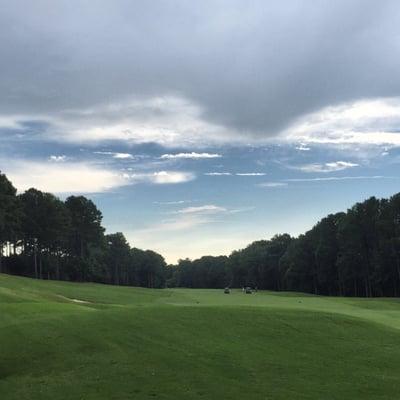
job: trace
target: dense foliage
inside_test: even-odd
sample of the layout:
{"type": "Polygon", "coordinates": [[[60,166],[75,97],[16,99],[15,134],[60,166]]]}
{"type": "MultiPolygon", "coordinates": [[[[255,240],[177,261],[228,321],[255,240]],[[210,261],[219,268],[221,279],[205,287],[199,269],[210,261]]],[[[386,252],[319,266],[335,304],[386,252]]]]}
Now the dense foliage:
{"type": "Polygon", "coordinates": [[[400,296],[400,193],[388,199],[379,200],[373,197],[362,203],[358,203],[346,212],[330,215],[320,221],[309,231],[297,238],[293,238],[286,234],[276,236],[269,240],[256,241],[241,251],[235,251],[228,257],[203,257],[195,261],[181,260],[177,266],[170,267],[167,283],[172,286],[182,286],[196,288],[206,287],[211,288],[226,286],[238,287],[249,286],[272,290],[292,290],[324,295],[363,296],[400,296]]]}
{"type": "Polygon", "coordinates": [[[39,278],[97,282],[158,288],[166,285],[193,288],[211,288],[251,286],[271,290],[290,290],[329,295],[358,296],[400,296],[400,194],[381,200],[374,197],[355,205],[345,213],[332,214],[318,222],[311,230],[295,239],[287,234],[275,236],[271,239],[254,242],[244,249],[234,252],[229,256],[206,256],[196,260],[182,259],[176,265],[167,266],[162,256],[150,250],[145,251],[130,247],[122,233],[106,234],[102,224],[102,215],[93,202],[82,196],[70,196],[65,202],[50,194],[31,188],[20,196],[5,175],[0,174],[0,271],[39,278]]]}
{"type": "Polygon", "coordinates": [[[4,272],[44,279],[58,279],[76,281],[88,281],[159,288],[165,286],[165,262],[162,256],[154,252],[131,248],[122,233],[106,234],[102,225],[102,215],[93,202],[82,196],[70,196],[64,202],[51,194],[31,189],[20,195],[16,195],[16,190],[4,174],[0,174],[0,272],[4,272]]]}

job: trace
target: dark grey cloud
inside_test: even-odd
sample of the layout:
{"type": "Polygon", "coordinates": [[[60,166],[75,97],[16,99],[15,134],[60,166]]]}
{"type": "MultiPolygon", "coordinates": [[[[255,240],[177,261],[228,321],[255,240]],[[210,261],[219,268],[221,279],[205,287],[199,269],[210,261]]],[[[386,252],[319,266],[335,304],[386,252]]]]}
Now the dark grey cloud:
{"type": "Polygon", "coordinates": [[[400,96],[400,3],[396,1],[355,0],[251,1],[220,0],[191,2],[187,1],[69,0],[29,0],[0,1],[0,106],[1,114],[42,115],[68,114],[71,110],[89,109],[100,104],[117,103],[133,97],[162,96],[180,96],[198,104],[203,110],[205,119],[242,133],[268,136],[276,134],[296,118],[325,106],[363,98],[400,96]]]}

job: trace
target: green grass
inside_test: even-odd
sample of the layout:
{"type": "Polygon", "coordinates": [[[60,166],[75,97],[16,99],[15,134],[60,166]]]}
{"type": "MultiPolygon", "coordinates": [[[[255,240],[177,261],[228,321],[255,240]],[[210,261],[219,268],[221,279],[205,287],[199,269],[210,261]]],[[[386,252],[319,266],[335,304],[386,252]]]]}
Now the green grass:
{"type": "Polygon", "coordinates": [[[36,400],[59,399],[293,399],[397,399],[400,395],[400,302],[395,299],[364,299],[330,298],[288,293],[260,292],[247,296],[238,290],[226,296],[222,290],[192,290],[186,289],[158,290],[43,281],[0,275],[0,399],[36,400]]]}

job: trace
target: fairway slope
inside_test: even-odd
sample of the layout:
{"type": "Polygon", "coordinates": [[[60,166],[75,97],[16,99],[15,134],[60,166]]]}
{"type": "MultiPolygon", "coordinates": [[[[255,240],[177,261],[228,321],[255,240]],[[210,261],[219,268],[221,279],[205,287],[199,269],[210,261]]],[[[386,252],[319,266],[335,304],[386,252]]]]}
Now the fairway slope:
{"type": "Polygon", "coordinates": [[[293,294],[262,292],[247,296],[237,289],[227,296],[220,290],[165,289],[161,290],[36,280],[0,275],[0,399],[48,399],[331,399],[397,399],[400,392],[400,304],[396,299],[365,299],[331,298],[293,294]]]}

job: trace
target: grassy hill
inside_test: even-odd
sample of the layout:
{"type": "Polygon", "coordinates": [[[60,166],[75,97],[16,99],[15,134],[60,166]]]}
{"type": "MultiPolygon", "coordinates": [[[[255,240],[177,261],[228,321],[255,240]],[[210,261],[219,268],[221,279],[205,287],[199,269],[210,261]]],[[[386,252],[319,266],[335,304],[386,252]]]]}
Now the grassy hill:
{"type": "Polygon", "coordinates": [[[1,400],[48,399],[260,399],[397,399],[400,391],[400,301],[393,299],[359,299],[318,297],[298,294],[262,292],[247,296],[238,290],[226,296],[223,291],[182,289],[158,290],[36,280],[0,275],[0,396],[1,400]]]}

